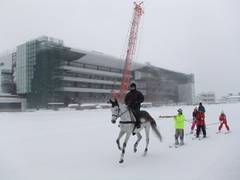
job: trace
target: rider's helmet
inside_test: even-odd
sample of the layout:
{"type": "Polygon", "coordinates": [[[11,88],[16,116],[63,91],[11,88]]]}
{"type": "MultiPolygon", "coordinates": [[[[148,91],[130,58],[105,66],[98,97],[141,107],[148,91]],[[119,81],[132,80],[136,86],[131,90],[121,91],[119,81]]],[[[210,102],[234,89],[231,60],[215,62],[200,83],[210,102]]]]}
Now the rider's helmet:
{"type": "Polygon", "coordinates": [[[135,90],[136,88],[136,84],[133,82],[132,82],[129,87],[130,87],[130,90],[135,90]]]}

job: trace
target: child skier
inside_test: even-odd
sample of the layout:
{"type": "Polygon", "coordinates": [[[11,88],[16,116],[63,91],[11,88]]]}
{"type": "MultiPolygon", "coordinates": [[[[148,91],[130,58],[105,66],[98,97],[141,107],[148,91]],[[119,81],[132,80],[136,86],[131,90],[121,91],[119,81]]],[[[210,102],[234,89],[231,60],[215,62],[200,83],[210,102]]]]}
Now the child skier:
{"type": "Polygon", "coordinates": [[[184,117],[182,109],[178,109],[178,113],[175,117],[174,115],[175,125],[175,145],[179,145],[178,137],[179,138],[180,136],[180,145],[184,145],[184,125],[185,117],[184,117]]]}
{"type": "Polygon", "coordinates": [[[203,138],[206,138],[206,129],[205,120],[205,116],[204,112],[198,111],[196,117],[197,129],[196,136],[198,139],[200,132],[201,130],[203,134],[203,138]]]}
{"type": "Polygon", "coordinates": [[[226,128],[229,133],[230,129],[227,123],[227,119],[225,113],[222,111],[219,117],[219,120],[221,124],[220,125],[218,129],[219,130],[219,134],[221,130],[223,125],[225,125],[226,128]]]}
{"type": "Polygon", "coordinates": [[[197,112],[197,108],[196,106],[192,114],[192,116],[193,120],[192,118],[192,124],[190,134],[193,134],[194,129],[196,125],[196,118],[197,112]]]}

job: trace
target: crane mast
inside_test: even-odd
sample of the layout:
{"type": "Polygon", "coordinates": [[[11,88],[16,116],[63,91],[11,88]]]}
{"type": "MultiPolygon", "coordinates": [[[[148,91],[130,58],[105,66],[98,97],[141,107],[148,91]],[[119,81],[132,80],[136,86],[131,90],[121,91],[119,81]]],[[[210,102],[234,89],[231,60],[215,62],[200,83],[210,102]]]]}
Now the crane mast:
{"type": "Polygon", "coordinates": [[[141,17],[143,14],[143,8],[142,6],[143,2],[138,2],[140,3],[134,2],[134,11],[132,19],[131,27],[128,42],[128,46],[125,61],[123,72],[122,80],[121,82],[119,94],[115,94],[114,96],[117,97],[120,102],[124,102],[124,98],[128,89],[129,83],[131,76],[131,67],[132,63],[136,50],[137,40],[137,36],[139,28],[141,17]]]}

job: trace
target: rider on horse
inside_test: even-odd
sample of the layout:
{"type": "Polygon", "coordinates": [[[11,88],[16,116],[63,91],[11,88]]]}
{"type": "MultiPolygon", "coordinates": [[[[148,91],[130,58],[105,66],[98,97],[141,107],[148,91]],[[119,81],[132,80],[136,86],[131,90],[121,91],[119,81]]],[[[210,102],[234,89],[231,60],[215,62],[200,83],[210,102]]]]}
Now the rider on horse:
{"type": "Polygon", "coordinates": [[[130,91],[126,94],[125,99],[125,103],[128,107],[130,111],[134,114],[136,121],[136,128],[140,128],[140,110],[141,104],[144,100],[144,96],[143,95],[140,91],[136,90],[136,85],[135,83],[131,83],[130,86],[130,91]]]}

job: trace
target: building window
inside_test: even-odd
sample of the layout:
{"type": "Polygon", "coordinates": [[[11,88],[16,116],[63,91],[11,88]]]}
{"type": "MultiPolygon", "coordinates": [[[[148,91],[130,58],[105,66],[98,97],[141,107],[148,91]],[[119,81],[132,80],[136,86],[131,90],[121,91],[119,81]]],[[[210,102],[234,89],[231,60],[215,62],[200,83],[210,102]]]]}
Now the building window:
{"type": "Polygon", "coordinates": [[[92,69],[98,69],[96,65],[85,64],[85,68],[92,69]]]}
{"type": "Polygon", "coordinates": [[[102,66],[99,66],[98,69],[101,70],[106,71],[110,71],[110,68],[102,66]]]}

